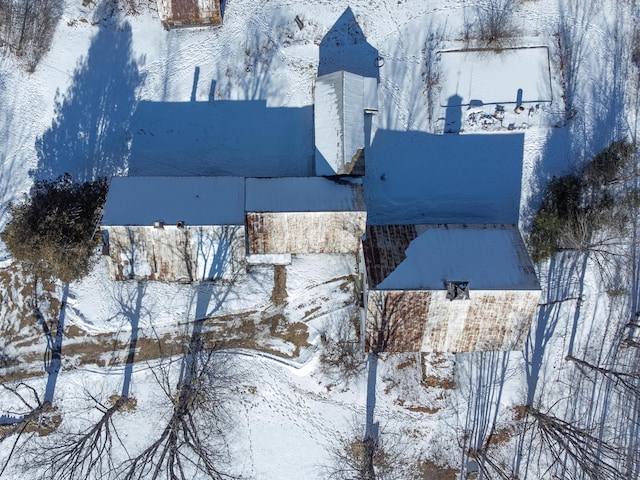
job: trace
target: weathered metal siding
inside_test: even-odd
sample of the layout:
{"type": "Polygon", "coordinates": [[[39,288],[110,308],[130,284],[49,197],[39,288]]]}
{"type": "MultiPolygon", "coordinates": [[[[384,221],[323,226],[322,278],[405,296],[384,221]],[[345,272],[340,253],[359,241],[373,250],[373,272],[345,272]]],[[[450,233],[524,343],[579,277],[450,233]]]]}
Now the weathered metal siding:
{"type": "Polygon", "coordinates": [[[366,225],[366,212],[291,212],[289,213],[246,213],[247,223],[248,246],[250,254],[276,254],[347,253],[358,254],[362,235],[366,225]]]}
{"type": "Polygon", "coordinates": [[[428,317],[430,298],[430,291],[389,291],[371,290],[368,295],[367,304],[367,350],[377,352],[415,352],[420,351],[423,339],[425,324],[425,317],[428,317]]]}
{"type": "Polygon", "coordinates": [[[214,26],[218,26],[222,24],[220,0],[157,0],[158,12],[161,21],[164,27],[168,29],[185,27],[202,26],[210,25],[214,26]]]}
{"type": "Polygon", "coordinates": [[[125,280],[129,279],[188,282],[208,279],[231,281],[244,270],[244,226],[215,226],[199,227],[189,226],[182,228],[171,226],[156,228],[149,226],[109,226],[104,228],[108,234],[109,250],[108,263],[111,277],[116,280],[125,280]]]}
{"type": "Polygon", "coordinates": [[[369,225],[366,229],[366,237],[363,241],[363,251],[368,279],[368,286],[374,288],[385,280],[406,258],[406,251],[413,240],[417,239],[418,233],[415,225],[386,225],[382,226],[378,225],[374,226],[369,225]]]}
{"type": "Polygon", "coordinates": [[[383,322],[381,305],[385,306],[392,325],[399,325],[390,329],[390,336],[400,338],[389,338],[387,351],[457,352],[478,351],[508,351],[521,349],[539,300],[540,291],[472,291],[470,300],[451,301],[446,298],[446,291],[381,291],[371,290],[369,294],[367,309],[368,316],[367,327],[370,345],[375,335],[373,327],[383,322]],[[422,331],[421,340],[415,340],[418,331],[422,331]],[[396,308],[390,309],[393,304],[396,308]]]}

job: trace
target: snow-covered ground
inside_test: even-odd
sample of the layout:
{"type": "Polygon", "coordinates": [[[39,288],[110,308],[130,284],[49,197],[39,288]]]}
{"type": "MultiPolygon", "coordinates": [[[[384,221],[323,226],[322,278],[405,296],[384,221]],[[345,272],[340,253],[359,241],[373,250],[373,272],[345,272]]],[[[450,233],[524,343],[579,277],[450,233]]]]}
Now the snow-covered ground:
{"type": "MultiPolygon", "coordinates": [[[[379,113],[372,117],[365,188],[371,223],[508,222],[527,227],[548,178],[568,172],[615,139],[636,134],[637,86],[633,81],[630,43],[639,11],[634,0],[521,0],[513,13],[519,33],[508,46],[548,48],[549,71],[540,72],[538,57],[507,53],[482,53],[441,70],[441,54],[481,45],[463,34],[479,9],[488,8],[495,0],[313,0],[308,2],[227,0],[222,28],[163,31],[153,2],[141,1],[138,14],[125,14],[111,1],[83,7],[82,2],[67,0],[49,52],[31,74],[11,55],[0,57],[0,229],[8,222],[7,206],[28,191],[34,180],[70,172],[77,181],[112,175],[195,175],[298,176],[313,173],[313,85],[316,75],[342,68],[379,79],[379,113]],[[491,75],[472,75],[469,69],[484,62],[483,54],[510,61],[505,70],[538,86],[539,95],[528,96],[534,88],[508,83],[504,98],[495,92],[509,74],[490,85],[491,75]],[[492,97],[470,107],[443,103],[457,87],[456,67],[469,92],[491,92],[492,97]],[[509,105],[500,121],[491,102],[515,102],[520,87],[527,110],[518,114],[509,105]]],[[[131,320],[150,336],[182,331],[194,320],[257,315],[304,323],[308,336],[293,360],[295,342],[276,320],[267,353],[249,349],[232,350],[233,363],[243,374],[226,399],[233,427],[226,435],[229,472],[251,479],[323,479],[335,464],[334,450],[344,440],[355,440],[377,423],[385,448],[419,478],[436,478],[435,467],[444,478],[471,478],[478,465],[468,454],[485,448],[489,459],[519,478],[587,478],[585,471],[572,476],[545,451],[539,438],[522,421],[522,405],[536,406],[638,453],[630,416],[638,409],[631,399],[609,395],[600,383],[589,384],[566,356],[602,361],[636,308],[637,282],[622,270],[624,292],[614,294],[595,263],[567,253],[540,267],[543,297],[524,352],[432,355],[385,355],[360,365],[351,376],[321,364],[322,353],[345,334],[340,326],[353,320],[355,259],[339,256],[324,260],[300,256],[286,266],[286,299],[278,298],[274,268],[255,265],[245,280],[230,287],[147,283],[142,298],[136,283],[113,284],[101,262],[86,279],[58,289],[67,326],[79,327],[88,337],[131,330],[131,320]]],[[[126,392],[138,402],[135,410],[115,413],[113,422],[122,443],[113,442],[117,462],[144,449],[159,435],[171,411],[171,402],[161,387],[166,364],[180,365],[180,357],[148,360],[131,366],[65,365],[63,338],[62,371],[33,378],[27,383],[56,406],[63,422],[53,437],[21,437],[16,445],[21,448],[0,477],[37,478],[26,449],[83,429],[101,414],[88,394],[107,404],[109,396],[126,392]]],[[[30,306],[16,288],[0,291],[2,328],[25,320],[6,305],[30,306]]],[[[27,412],[18,397],[5,390],[0,392],[2,421],[27,412]]],[[[0,462],[9,455],[16,435],[0,442],[0,462]]],[[[4,354],[20,357],[20,349],[5,336],[4,354]]],[[[10,273],[11,257],[0,244],[0,265],[10,273]]],[[[637,460],[629,460],[628,478],[638,477],[637,460]]],[[[181,372],[177,367],[167,372],[173,385],[181,372]]],[[[398,466],[396,478],[412,478],[398,466]]]]}

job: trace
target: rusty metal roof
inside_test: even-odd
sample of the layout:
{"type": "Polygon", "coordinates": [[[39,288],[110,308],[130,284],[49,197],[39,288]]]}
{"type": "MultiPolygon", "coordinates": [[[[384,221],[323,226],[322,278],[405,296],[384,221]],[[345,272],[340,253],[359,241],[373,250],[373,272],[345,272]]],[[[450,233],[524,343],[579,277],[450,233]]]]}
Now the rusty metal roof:
{"type": "Polygon", "coordinates": [[[384,290],[444,290],[447,281],[468,282],[470,290],[539,290],[539,284],[532,264],[516,225],[488,224],[484,225],[439,224],[435,225],[379,225],[367,227],[363,248],[369,287],[384,290]]]}

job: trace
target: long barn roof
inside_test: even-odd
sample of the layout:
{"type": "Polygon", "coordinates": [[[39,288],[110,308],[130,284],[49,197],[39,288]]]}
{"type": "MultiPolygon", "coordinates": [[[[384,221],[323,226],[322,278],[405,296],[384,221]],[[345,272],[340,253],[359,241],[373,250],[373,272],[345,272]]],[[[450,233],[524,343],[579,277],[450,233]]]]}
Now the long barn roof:
{"type": "Polygon", "coordinates": [[[244,221],[244,178],[240,177],[114,177],[111,182],[101,225],[108,226],[123,225],[136,226],[151,225],[156,221],[162,221],[167,224],[176,224],[181,221],[191,225],[242,225],[244,221]]]}
{"type": "Polygon", "coordinates": [[[540,290],[538,280],[518,229],[515,225],[452,225],[441,224],[437,225],[388,225],[368,226],[363,246],[369,287],[382,290],[443,290],[447,282],[469,282],[470,290],[540,290]]]}
{"type": "Polygon", "coordinates": [[[156,177],[114,177],[111,182],[102,220],[102,226],[149,226],[160,220],[168,225],[183,222],[189,225],[243,225],[245,212],[333,212],[342,211],[365,212],[366,208],[362,184],[356,180],[342,180],[318,177],[249,178],[239,177],[156,177]]]}

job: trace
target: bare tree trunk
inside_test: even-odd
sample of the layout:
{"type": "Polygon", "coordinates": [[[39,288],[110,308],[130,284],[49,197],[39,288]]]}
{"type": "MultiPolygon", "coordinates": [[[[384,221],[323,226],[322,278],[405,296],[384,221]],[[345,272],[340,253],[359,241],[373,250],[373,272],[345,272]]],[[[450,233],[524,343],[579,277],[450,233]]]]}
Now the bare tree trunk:
{"type": "Polygon", "coordinates": [[[587,430],[576,425],[534,408],[528,405],[525,412],[534,419],[543,444],[547,448],[553,459],[552,464],[562,464],[566,461],[564,457],[575,464],[586,477],[595,480],[618,480],[625,477],[619,467],[624,458],[624,452],[617,447],[593,435],[587,430]]]}

